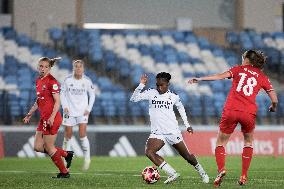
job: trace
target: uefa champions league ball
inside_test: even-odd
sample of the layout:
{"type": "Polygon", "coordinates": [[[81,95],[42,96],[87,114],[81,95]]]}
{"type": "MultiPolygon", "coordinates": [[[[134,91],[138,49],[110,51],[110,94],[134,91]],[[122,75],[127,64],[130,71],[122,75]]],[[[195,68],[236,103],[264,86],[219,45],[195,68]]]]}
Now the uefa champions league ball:
{"type": "Polygon", "coordinates": [[[142,177],[144,181],[148,184],[153,184],[157,182],[160,178],[160,176],[159,172],[156,167],[152,166],[147,166],[142,172],[142,177]]]}

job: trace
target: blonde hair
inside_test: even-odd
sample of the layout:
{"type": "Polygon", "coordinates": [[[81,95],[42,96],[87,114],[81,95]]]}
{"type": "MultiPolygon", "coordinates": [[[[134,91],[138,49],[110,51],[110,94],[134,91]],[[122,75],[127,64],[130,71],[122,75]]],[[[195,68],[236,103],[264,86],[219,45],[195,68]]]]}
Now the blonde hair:
{"type": "Polygon", "coordinates": [[[45,61],[47,61],[48,62],[50,67],[53,67],[55,63],[62,59],[61,57],[50,58],[46,57],[41,57],[38,62],[45,61]]]}

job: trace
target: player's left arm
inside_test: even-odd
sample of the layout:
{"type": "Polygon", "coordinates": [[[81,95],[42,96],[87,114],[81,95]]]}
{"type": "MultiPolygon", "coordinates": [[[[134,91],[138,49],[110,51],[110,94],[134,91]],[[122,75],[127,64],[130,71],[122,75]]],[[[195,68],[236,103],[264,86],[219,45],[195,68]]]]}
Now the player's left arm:
{"type": "Polygon", "coordinates": [[[88,87],[89,101],[87,109],[85,111],[84,115],[89,115],[92,109],[93,105],[95,101],[95,88],[92,82],[90,80],[88,87]]]}
{"type": "Polygon", "coordinates": [[[190,84],[197,83],[200,81],[206,81],[221,80],[226,78],[230,78],[231,77],[231,73],[228,71],[222,73],[206,76],[198,78],[193,78],[189,79],[188,83],[190,84]]]}
{"type": "Polygon", "coordinates": [[[175,103],[175,104],[183,121],[187,131],[191,134],[193,134],[193,129],[189,123],[187,119],[187,118],[186,114],[185,109],[178,95],[175,103]]]}

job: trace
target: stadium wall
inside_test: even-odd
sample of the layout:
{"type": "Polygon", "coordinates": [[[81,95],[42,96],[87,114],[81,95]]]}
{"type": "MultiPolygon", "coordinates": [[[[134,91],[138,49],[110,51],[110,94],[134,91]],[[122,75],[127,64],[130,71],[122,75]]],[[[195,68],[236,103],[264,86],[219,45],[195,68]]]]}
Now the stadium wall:
{"type": "Polygon", "coordinates": [[[84,22],[99,23],[115,23],[134,24],[157,25],[167,28],[176,28],[176,18],[191,18],[193,27],[211,27],[232,28],[234,25],[234,5],[235,1],[213,0],[215,1],[207,0],[181,0],[177,1],[169,0],[145,0],[141,1],[137,0],[117,0],[113,1],[97,0],[84,0],[83,5],[84,13],[84,22]]]}
{"type": "MultiPolygon", "coordinates": [[[[150,128],[145,126],[88,126],[88,136],[91,146],[91,155],[101,156],[124,157],[132,157],[142,155],[144,155],[145,143],[149,135],[150,128]]],[[[35,127],[0,126],[0,153],[0,157],[27,157],[31,158],[40,157],[45,157],[45,155],[41,153],[37,153],[33,151],[33,147],[35,127]]],[[[284,126],[261,126],[256,128],[254,147],[254,155],[271,155],[273,156],[284,155],[284,126]]],[[[215,146],[217,131],[217,127],[207,126],[194,126],[195,132],[193,135],[188,135],[187,132],[183,131],[184,140],[191,152],[199,156],[210,156],[214,155],[215,146]]],[[[239,155],[242,153],[243,143],[243,137],[239,131],[233,134],[227,146],[226,153],[229,155],[239,155]]],[[[72,150],[73,149],[77,157],[82,157],[83,153],[78,136],[78,128],[75,128],[75,137],[71,139],[72,150]]],[[[176,151],[167,144],[158,152],[163,156],[176,156],[176,151]]],[[[63,136],[62,127],[58,135],[57,144],[58,146],[62,146],[63,136]]]]}
{"type": "Polygon", "coordinates": [[[278,23],[279,17],[281,21],[282,19],[282,5],[284,2],[284,0],[268,0],[270,1],[264,0],[242,0],[243,2],[243,28],[252,28],[259,32],[267,32],[282,31],[282,25],[279,26],[279,21],[278,23]]]}
{"type": "Polygon", "coordinates": [[[77,0],[47,0],[49,1],[43,0],[14,0],[13,9],[13,25],[17,32],[24,33],[36,40],[43,42],[48,42],[48,36],[47,29],[54,27],[59,27],[60,29],[63,25],[70,24],[75,24],[77,20],[78,15],[76,11],[77,0]]]}

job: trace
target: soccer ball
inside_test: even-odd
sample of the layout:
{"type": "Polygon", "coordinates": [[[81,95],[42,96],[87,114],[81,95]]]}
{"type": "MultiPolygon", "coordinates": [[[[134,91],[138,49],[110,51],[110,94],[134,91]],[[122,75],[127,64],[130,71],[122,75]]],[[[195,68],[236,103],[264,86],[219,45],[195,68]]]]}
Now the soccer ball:
{"type": "Polygon", "coordinates": [[[147,166],[142,172],[142,177],[145,182],[149,184],[153,184],[157,182],[160,178],[160,176],[159,172],[156,167],[152,166],[147,166]]]}

